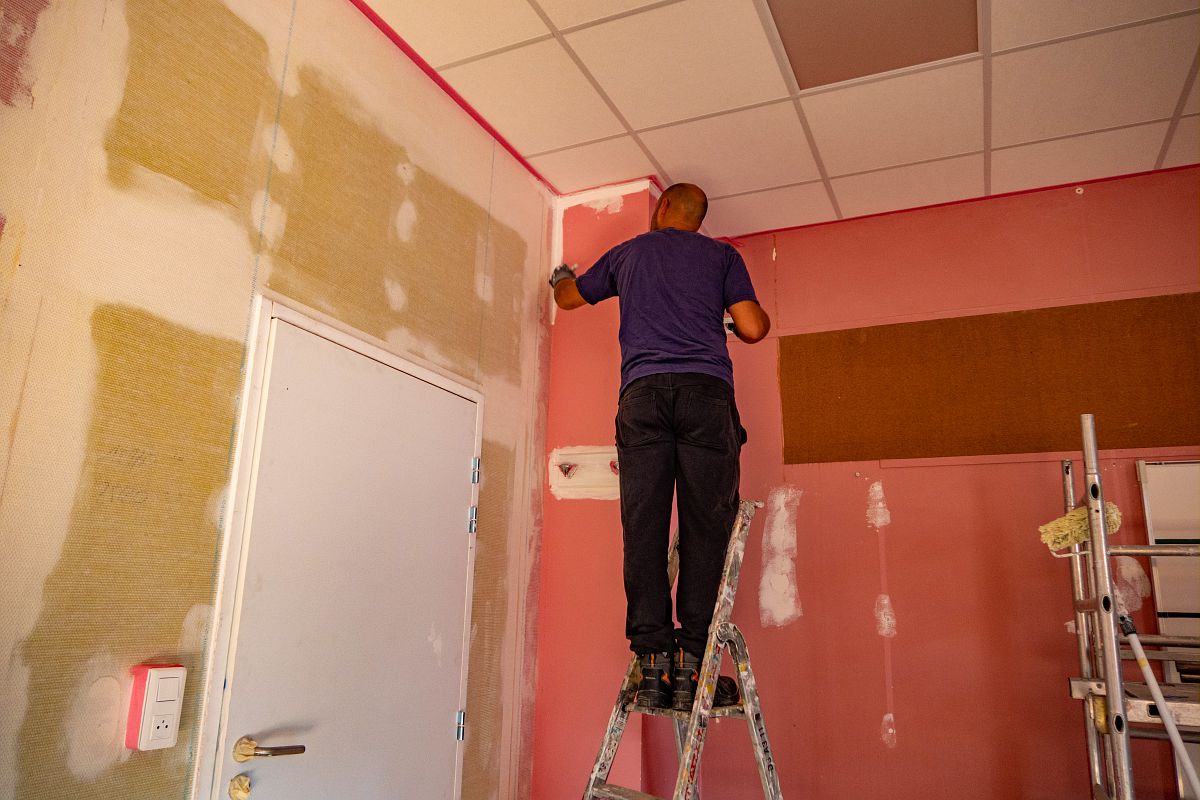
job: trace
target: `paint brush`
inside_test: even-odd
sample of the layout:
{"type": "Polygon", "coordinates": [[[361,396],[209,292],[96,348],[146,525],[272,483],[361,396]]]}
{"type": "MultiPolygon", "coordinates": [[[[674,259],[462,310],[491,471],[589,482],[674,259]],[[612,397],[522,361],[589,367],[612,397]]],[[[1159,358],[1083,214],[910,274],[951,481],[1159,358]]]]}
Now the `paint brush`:
{"type": "MultiPolygon", "coordinates": [[[[1038,527],[1042,540],[1051,551],[1058,551],[1086,541],[1090,538],[1090,527],[1088,521],[1088,507],[1080,506],[1073,509],[1065,515],[1038,527]]],[[[1119,508],[1112,501],[1105,501],[1104,506],[1106,527],[1110,536],[1119,530],[1122,519],[1119,508]]]]}

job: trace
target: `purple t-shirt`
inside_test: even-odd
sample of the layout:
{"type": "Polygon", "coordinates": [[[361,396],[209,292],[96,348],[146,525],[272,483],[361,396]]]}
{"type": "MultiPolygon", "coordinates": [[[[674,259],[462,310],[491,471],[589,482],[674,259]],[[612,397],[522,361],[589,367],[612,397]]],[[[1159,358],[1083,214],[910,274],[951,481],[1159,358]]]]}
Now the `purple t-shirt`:
{"type": "Polygon", "coordinates": [[[715,376],[734,384],[723,319],[726,308],[745,300],[757,300],[743,259],[732,246],[695,232],[666,228],[637,236],[612,248],[575,282],[583,299],[592,305],[616,295],[620,300],[621,389],[635,379],[651,374],[693,372],[715,376]]]}

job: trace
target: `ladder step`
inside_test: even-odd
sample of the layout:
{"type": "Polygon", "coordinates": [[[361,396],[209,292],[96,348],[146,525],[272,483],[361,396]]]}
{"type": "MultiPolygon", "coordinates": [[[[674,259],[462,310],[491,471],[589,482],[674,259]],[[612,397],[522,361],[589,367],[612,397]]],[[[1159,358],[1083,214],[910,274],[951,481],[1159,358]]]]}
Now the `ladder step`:
{"type": "Polygon", "coordinates": [[[606,783],[602,783],[593,787],[590,796],[596,800],[663,800],[656,796],[630,789],[606,783]]]}
{"type": "MultiPolygon", "coordinates": [[[[627,712],[647,715],[673,718],[686,723],[690,720],[691,711],[679,711],[669,708],[662,709],[640,706],[634,703],[628,703],[625,708],[627,712]]],[[[718,718],[727,717],[741,719],[746,719],[746,714],[743,706],[740,702],[734,705],[713,707],[708,718],[718,718]]]]}

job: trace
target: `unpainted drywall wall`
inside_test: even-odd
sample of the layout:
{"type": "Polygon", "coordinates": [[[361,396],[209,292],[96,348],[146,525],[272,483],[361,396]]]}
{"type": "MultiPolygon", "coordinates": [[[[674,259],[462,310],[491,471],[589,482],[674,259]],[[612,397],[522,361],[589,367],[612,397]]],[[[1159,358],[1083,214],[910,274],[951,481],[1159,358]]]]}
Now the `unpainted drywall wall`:
{"type": "Polygon", "coordinates": [[[499,797],[529,781],[532,622],[536,572],[547,342],[544,329],[550,213],[547,193],[347,1],[127,0],[83,4],[13,1],[0,6],[0,337],[5,368],[0,374],[0,700],[0,798],[183,797],[194,762],[198,696],[210,628],[251,300],[261,287],[315,309],[364,339],[480,388],[484,397],[484,471],[473,617],[464,798],[499,797]],[[192,669],[179,747],[133,754],[120,747],[131,664],[158,659],[180,661],[192,669]]]}

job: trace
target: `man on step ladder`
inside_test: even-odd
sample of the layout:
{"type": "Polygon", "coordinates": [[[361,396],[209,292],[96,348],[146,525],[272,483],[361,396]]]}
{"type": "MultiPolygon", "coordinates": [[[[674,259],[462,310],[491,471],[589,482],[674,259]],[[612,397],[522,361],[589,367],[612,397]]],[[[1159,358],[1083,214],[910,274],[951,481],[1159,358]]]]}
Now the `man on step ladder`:
{"type": "Polygon", "coordinates": [[[743,259],[732,246],[697,233],[707,211],[707,197],[698,186],[677,183],[663,192],[654,211],[650,231],[611,248],[581,277],[565,264],[555,269],[551,278],[556,304],[566,311],[618,296],[620,307],[621,382],[616,427],[624,549],[624,582],[627,601],[626,635],[642,669],[636,704],[650,708],[691,710],[733,522],[738,511],[739,455],[746,438],[735,404],[732,367],[727,348],[725,311],[731,316],[730,331],[745,343],[757,343],[767,335],[771,321],[758,303],[743,259]],[[679,523],[679,570],[674,627],[670,584],[667,572],[672,495],[676,495],[679,523]]]}

